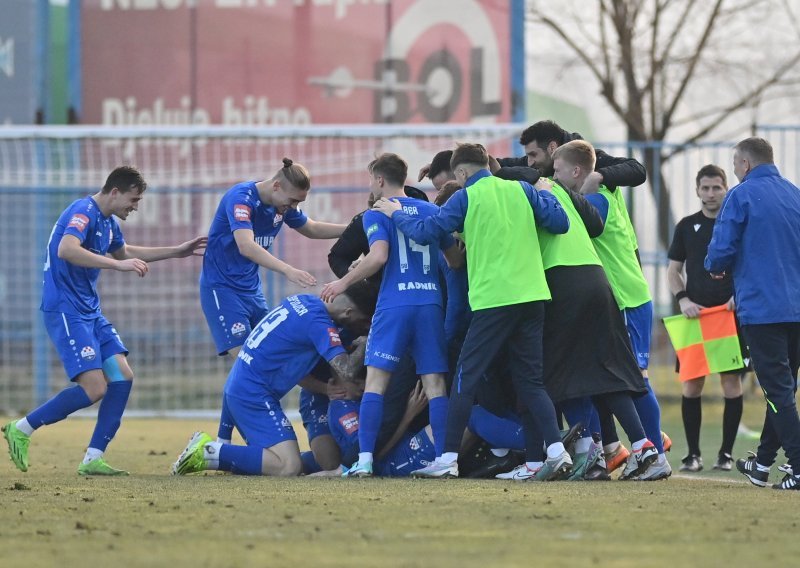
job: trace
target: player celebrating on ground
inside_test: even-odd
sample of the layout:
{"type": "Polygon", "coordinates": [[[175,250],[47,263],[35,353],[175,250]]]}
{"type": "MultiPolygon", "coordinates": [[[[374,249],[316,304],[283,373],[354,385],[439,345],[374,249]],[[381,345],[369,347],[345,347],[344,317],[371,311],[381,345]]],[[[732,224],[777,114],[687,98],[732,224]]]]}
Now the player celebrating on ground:
{"type": "Polygon", "coordinates": [[[239,353],[225,385],[223,397],[235,426],[248,445],[242,446],[213,441],[207,433],[199,432],[194,435],[171,469],[174,475],[183,475],[211,469],[249,475],[297,476],[303,470],[296,434],[280,405],[280,399],[310,373],[321,356],[327,361],[336,375],[346,381],[353,381],[362,368],[364,349],[363,341],[349,356],[343,347],[336,323],[355,329],[364,329],[368,324],[374,299],[362,285],[356,285],[326,305],[317,297],[310,295],[290,296],[263,318],[251,332],[239,353]]]}
{"type": "MultiPolygon", "coordinates": [[[[364,228],[370,243],[370,251],[359,265],[339,280],[326,284],[322,291],[322,300],[331,301],[352,283],[368,277],[384,267],[384,272],[375,313],[370,331],[366,356],[367,374],[365,390],[360,406],[359,461],[345,473],[349,477],[366,477],[372,475],[373,455],[383,412],[383,397],[391,377],[402,357],[410,350],[429,402],[429,415],[437,456],[441,455],[446,421],[447,403],[444,375],[447,371],[447,362],[443,309],[438,264],[440,250],[444,251],[450,262],[460,263],[464,258],[449,233],[430,245],[420,245],[407,237],[379,212],[367,211],[363,217],[364,228]]],[[[396,154],[384,153],[369,165],[370,189],[375,197],[391,198],[413,218],[425,218],[436,214],[438,207],[423,201],[406,197],[403,189],[407,173],[407,163],[396,154]]]]}
{"type": "Polygon", "coordinates": [[[83,461],[78,468],[79,475],[128,475],[126,471],[111,468],[102,457],[118,429],[132,387],[133,373],[127,360],[128,351],[114,328],[101,312],[96,286],[101,268],[134,273],[142,277],[148,273],[148,262],[201,254],[206,241],[205,237],[198,237],[174,247],[143,247],[126,244],[115,216],[123,220],[137,210],[147,185],[140,173],[132,167],[122,166],[112,171],[100,192],[73,202],[59,217],[49,239],[44,274],[43,296],[41,305],[47,330],[59,353],[69,379],[77,385],[66,389],[19,421],[8,423],[3,428],[12,460],[23,473],[29,468],[28,451],[30,437],[38,427],[59,422],[71,414],[102,399],[95,429],[83,461]]]}

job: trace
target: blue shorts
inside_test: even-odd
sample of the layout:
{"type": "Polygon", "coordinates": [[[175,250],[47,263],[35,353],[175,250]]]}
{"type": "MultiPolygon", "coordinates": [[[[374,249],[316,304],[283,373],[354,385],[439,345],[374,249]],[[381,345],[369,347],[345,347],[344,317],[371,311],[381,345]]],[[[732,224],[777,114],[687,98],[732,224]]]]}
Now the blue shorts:
{"type": "Polygon", "coordinates": [[[331,433],[328,423],[328,410],[329,400],[327,396],[313,393],[305,389],[301,389],[299,400],[299,411],[305,428],[307,433],[309,443],[314,439],[322,435],[330,435],[331,433]]]}
{"type": "Polygon", "coordinates": [[[285,415],[278,401],[274,399],[257,400],[245,400],[223,393],[224,400],[234,424],[248,446],[254,446],[266,449],[284,441],[297,439],[291,423],[285,415]]]}
{"type": "Polygon", "coordinates": [[[386,456],[374,464],[374,471],[376,475],[387,477],[407,477],[414,471],[425,467],[435,460],[435,449],[433,443],[424,428],[416,434],[407,433],[390,451],[386,456]]]}
{"type": "Polygon", "coordinates": [[[374,313],[366,347],[365,364],[391,372],[396,369],[402,357],[408,352],[415,361],[417,374],[448,373],[447,348],[444,331],[444,313],[442,307],[435,305],[413,305],[379,310],[374,313]]]}
{"type": "Polygon", "coordinates": [[[113,356],[121,353],[127,355],[128,351],[121,340],[112,324],[102,315],[89,319],[83,319],[77,316],[56,312],[45,311],[43,315],[46,329],[57,350],[68,377],[71,381],[76,379],[80,374],[91,370],[102,369],[104,361],[113,356]]]}
{"type": "Polygon", "coordinates": [[[359,446],[358,436],[359,428],[359,401],[347,400],[331,400],[328,409],[329,426],[330,432],[340,449],[342,457],[342,463],[347,464],[353,463],[357,457],[359,446]]]}
{"type": "Polygon", "coordinates": [[[254,293],[244,293],[221,287],[212,288],[200,285],[200,292],[201,306],[216,346],[219,355],[225,355],[230,349],[243,345],[251,330],[269,311],[263,294],[260,290],[254,293]]]}
{"type": "Polygon", "coordinates": [[[635,308],[627,308],[622,310],[623,315],[632,346],[638,365],[641,370],[646,370],[649,365],[652,332],[653,312],[653,305],[651,300],[635,308]]]}

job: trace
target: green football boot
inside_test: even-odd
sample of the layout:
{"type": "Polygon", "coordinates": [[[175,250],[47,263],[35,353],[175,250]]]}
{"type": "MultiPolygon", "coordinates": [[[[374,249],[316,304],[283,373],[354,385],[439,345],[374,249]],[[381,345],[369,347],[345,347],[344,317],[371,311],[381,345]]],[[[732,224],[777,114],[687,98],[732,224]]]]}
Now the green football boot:
{"type": "Polygon", "coordinates": [[[7,442],[10,459],[21,472],[26,472],[29,466],[28,455],[28,449],[30,441],[30,437],[19,430],[16,426],[16,422],[10,422],[2,427],[3,435],[7,442]]]}
{"type": "Polygon", "coordinates": [[[82,476],[128,476],[130,472],[111,467],[102,457],[98,457],[87,463],[81,463],[78,467],[78,474],[82,476]]]}
{"type": "Polygon", "coordinates": [[[204,446],[214,441],[207,433],[201,432],[196,432],[171,468],[171,475],[184,475],[204,471],[208,468],[204,457],[204,446]]]}

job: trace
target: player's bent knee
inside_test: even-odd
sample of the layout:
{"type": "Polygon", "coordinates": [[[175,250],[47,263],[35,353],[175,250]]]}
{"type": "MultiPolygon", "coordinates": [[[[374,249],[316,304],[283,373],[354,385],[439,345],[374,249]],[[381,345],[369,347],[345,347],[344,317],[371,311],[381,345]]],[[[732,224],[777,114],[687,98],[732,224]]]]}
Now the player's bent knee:
{"type": "Polygon", "coordinates": [[[121,381],[125,380],[132,381],[134,377],[133,372],[127,362],[127,359],[121,355],[115,355],[103,361],[103,373],[109,383],[121,381]]]}
{"type": "Polygon", "coordinates": [[[324,434],[315,438],[309,443],[315,459],[322,470],[332,470],[338,467],[341,463],[340,452],[339,448],[332,435],[324,434]]]}
{"type": "Polygon", "coordinates": [[[82,374],[75,379],[75,381],[86,393],[88,397],[93,403],[103,398],[107,389],[106,381],[103,373],[98,370],[94,370],[82,374]]]}
{"type": "Polygon", "coordinates": [[[294,477],[299,476],[302,472],[302,462],[298,453],[297,457],[293,456],[289,457],[283,456],[278,464],[276,464],[277,467],[272,468],[268,475],[271,475],[281,477],[294,477]]]}
{"type": "Polygon", "coordinates": [[[291,477],[300,475],[302,472],[302,461],[300,455],[299,448],[295,440],[287,440],[269,448],[263,449],[262,460],[262,474],[270,476],[291,477]]]}

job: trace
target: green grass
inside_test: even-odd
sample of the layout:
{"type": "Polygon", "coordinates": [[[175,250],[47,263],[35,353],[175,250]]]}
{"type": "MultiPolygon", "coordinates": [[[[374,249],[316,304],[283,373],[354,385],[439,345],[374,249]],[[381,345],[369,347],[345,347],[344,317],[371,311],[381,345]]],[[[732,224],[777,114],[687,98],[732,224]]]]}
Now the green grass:
{"type": "MultiPolygon", "coordinates": [[[[0,466],[0,557],[7,566],[76,566],[81,564],[131,566],[531,566],[730,566],[791,564],[800,552],[800,543],[795,537],[798,496],[744,484],[740,475],[708,471],[692,476],[677,476],[677,469],[685,448],[678,404],[664,403],[663,421],[675,444],[670,457],[676,476],[661,483],[509,483],[496,481],[356,480],[307,478],[287,479],[253,478],[215,474],[176,478],[166,475],[170,465],[194,429],[215,430],[213,423],[175,420],[126,420],[107,456],[110,465],[131,470],[129,478],[80,478],[75,471],[94,424],[91,420],[70,420],[37,432],[30,447],[31,470],[23,475],[4,457],[0,466]]],[[[709,471],[718,448],[722,403],[715,399],[704,406],[703,450],[709,471]]],[[[756,428],[763,415],[763,400],[751,395],[745,405],[745,424],[756,428]]],[[[737,440],[736,456],[756,447],[754,441],[737,440]]],[[[674,385],[655,385],[661,391],[675,391],[674,385]]],[[[709,395],[718,387],[708,380],[709,395]]]]}

